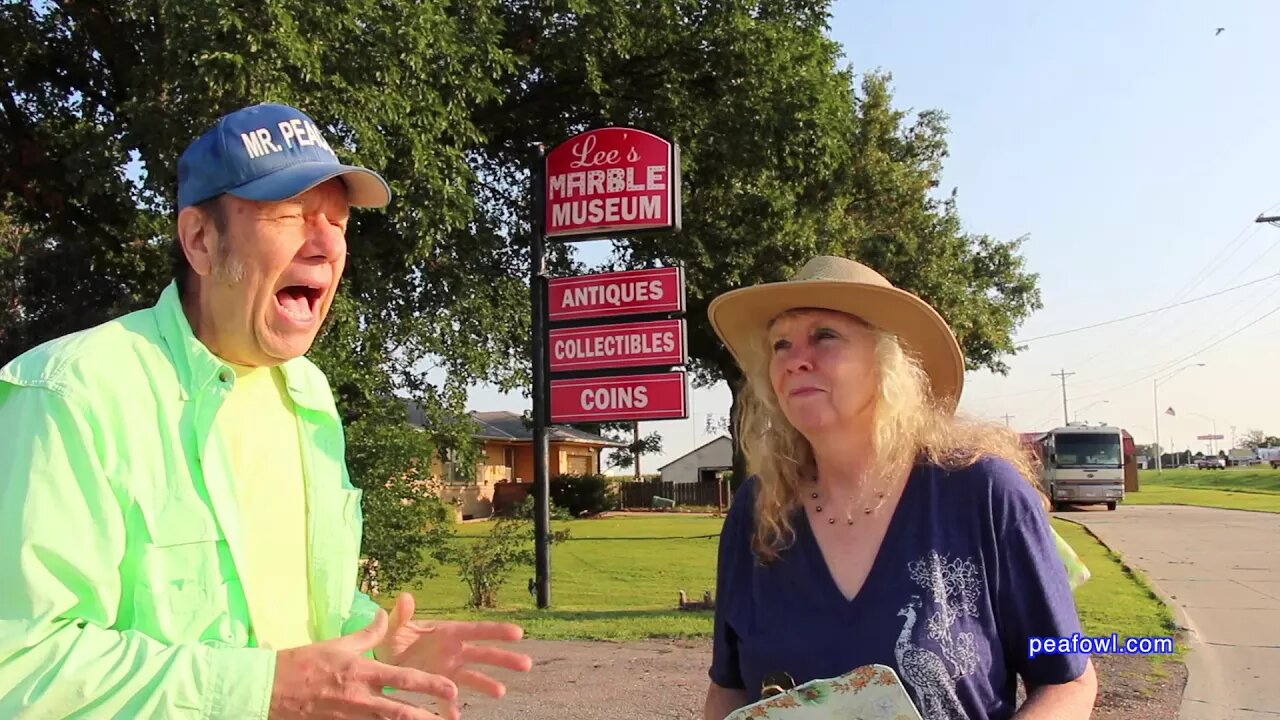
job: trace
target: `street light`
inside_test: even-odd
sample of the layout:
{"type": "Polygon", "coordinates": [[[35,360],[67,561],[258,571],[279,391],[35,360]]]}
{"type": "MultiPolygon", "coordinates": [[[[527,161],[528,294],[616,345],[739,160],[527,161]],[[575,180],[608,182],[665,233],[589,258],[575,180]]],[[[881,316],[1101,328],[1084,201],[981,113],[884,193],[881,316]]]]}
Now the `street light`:
{"type": "Polygon", "coordinates": [[[1083,408],[1077,409],[1073,414],[1073,419],[1078,420],[1079,413],[1099,404],[1108,404],[1110,400],[1102,400],[1088,405],[1083,408]]]}
{"type": "Polygon", "coordinates": [[[1159,449],[1160,440],[1159,433],[1159,418],[1160,414],[1158,398],[1158,387],[1161,382],[1169,380],[1184,370],[1193,367],[1204,367],[1206,363],[1196,363],[1184,366],[1160,378],[1153,380],[1153,402],[1156,436],[1155,440],[1156,456],[1156,465],[1157,473],[1160,474],[1162,470],[1162,453],[1159,449]]]}

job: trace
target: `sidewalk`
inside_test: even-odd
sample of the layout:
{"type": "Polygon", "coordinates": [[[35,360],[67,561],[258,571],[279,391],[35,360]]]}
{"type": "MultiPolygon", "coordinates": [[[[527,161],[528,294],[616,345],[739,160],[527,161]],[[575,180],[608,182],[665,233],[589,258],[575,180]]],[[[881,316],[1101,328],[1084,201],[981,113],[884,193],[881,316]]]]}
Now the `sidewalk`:
{"type": "Polygon", "coordinates": [[[1142,571],[1161,594],[1175,606],[1178,622],[1191,631],[1191,651],[1187,657],[1188,679],[1179,720],[1280,720],[1280,679],[1273,670],[1280,662],[1280,514],[1177,506],[1122,506],[1115,512],[1083,510],[1054,514],[1084,525],[1132,566],[1142,571]]]}

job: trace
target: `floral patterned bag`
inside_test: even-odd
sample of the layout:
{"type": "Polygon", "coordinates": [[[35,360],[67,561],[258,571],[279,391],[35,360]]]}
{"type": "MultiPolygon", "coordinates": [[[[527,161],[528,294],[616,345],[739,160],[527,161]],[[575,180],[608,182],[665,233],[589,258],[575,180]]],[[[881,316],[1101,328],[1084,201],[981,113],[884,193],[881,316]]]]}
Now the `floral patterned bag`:
{"type": "Polygon", "coordinates": [[[835,718],[863,718],[879,720],[923,720],[894,670],[886,665],[863,665],[839,677],[813,680],[790,689],[775,687],[760,700],[737,710],[727,716],[724,720],[829,720],[835,718]]]}

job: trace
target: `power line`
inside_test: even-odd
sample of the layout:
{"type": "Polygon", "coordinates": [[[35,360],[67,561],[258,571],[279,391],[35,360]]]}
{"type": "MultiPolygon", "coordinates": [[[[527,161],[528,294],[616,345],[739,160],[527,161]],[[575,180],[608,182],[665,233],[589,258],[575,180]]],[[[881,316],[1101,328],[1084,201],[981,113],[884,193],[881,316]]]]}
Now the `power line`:
{"type": "MultiPolygon", "coordinates": [[[[1270,298],[1275,295],[1277,289],[1273,288],[1265,297],[1259,299],[1255,296],[1250,296],[1246,293],[1241,293],[1242,299],[1228,309],[1222,309],[1215,302],[1214,309],[1209,310],[1209,316],[1203,318],[1193,315],[1187,316],[1184,322],[1184,327],[1188,325],[1197,326],[1206,321],[1212,324],[1221,324],[1221,318],[1227,318],[1244,317],[1244,312],[1256,307],[1268,305],[1270,298]]],[[[1245,268],[1262,267],[1261,263],[1280,243],[1280,235],[1265,249],[1245,264],[1245,268]]],[[[1181,333],[1175,332],[1170,334],[1161,345],[1160,354],[1167,350],[1175,352],[1180,350],[1178,337],[1181,333]]],[[[1261,216],[1259,220],[1269,220],[1261,216]]]]}
{"type": "MultiPolygon", "coordinates": [[[[1134,373],[1148,373],[1144,378],[1158,374],[1175,363],[1167,361],[1161,361],[1101,375],[1086,375],[1077,383],[1087,386],[1093,386],[1107,379],[1130,376],[1134,373]]],[[[1015,397],[1023,398],[1059,390],[1061,385],[1043,386],[1030,389],[1001,393],[972,399],[978,403],[1015,397]]],[[[1078,396],[1077,399],[1094,397],[1134,384],[1131,382],[1108,391],[1092,392],[1078,396]]],[[[1202,352],[1244,330],[1246,326],[1198,351],[1202,352]]],[[[1270,300],[1280,289],[1278,287],[1265,295],[1264,301],[1270,300]]],[[[1258,318],[1255,323],[1266,318],[1258,318]]],[[[1050,375],[1057,377],[1056,373],[1050,375]]]]}
{"type": "Polygon", "coordinates": [[[1241,229],[1234,239],[1222,248],[1210,263],[1201,269],[1189,284],[1182,289],[1174,299],[1176,301],[1212,275],[1218,268],[1219,264],[1233,253],[1236,246],[1249,239],[1256,232],[1258,223],[1262,221],[1262,216],[1280,207],[1280,202],[1263,211],[1258,219],[1241,229]]]}
{"type": "MultiPolygon", "coordinates": [[[[1023,339],[1015,340],[1015,344],[1023,344],[1098,328],[1146,316],[1209,299],[1280,277],[1280,272],[1238,285],[1222,289],[1206,295],[1169,304],[1158,308],[1076,328],[1023,339]]],[[[1203,268],[1188,286],[1184,287],[1175,298],[1182,296],[1212,274],[1213,268],[1235,247],[1251,227],[1246,225],[1211,262],[1209,268],[1203,268]]],[[[979,402],[1040,394],[1058,389],[1054,386],[1043,386],[1033,389],[1004,393],[976,398],[979,402]]],[[[1280,228],[1280,216],[1268,217],[1264,214],[1250,224],[1256,232],[1258,223],[1267,223],[1280,228]]],[[[1126,375],[1134,371],[1122,371],[1098,377],[1092,377],[1084,381],[1087,386],[1104,379],[1126,375]]],[[[1250,264],[1256,264],[1280,246],[1279,237],[1250,264]]],[[[1265,318],[1266,316],[1211,344],[1193,354],[1198,354],[1231,337],[1265,318]]],[[[1165,368],[1173,363],[1158,363],[1137,369],[1138,373],[1147,368],[1165,368]]],[[[1082,362],[1085,364],[1110,350],[1104,348],[1082,362]]],[[[1081,397],[1092,397],[1106,393],[1096,392],[1081,397]]],[[[1159,372],[1158,370],[1141,378],[1137,382],[1159,372]]],[[[1269,208],[1268,212],[1280,207],[1279,203],[1269,208]]],[[[1119,389],[1135,383],[1128,383],[1119,389]]]]}
{"type": "MultiPolygon", "coordinates": [[[[1201,265],[1200,269],[1176,295],[1170,299],[1170,304],[1180,302],[1197,286],[1216,273],[1222,263],[1243,248],[1243,244],[1252,239],[1260,228],[1256,220],[1243,226],[1232,240],[1225,244],[1209,262],[1201,265]]],[[[1154,332],[1156,338],[1162,338],[1166,333],[1168,315],[1153,322],[1144,323],[1132,331],[1128,339],[1134,341],[1141,339],[1145,342],[1146,336],[1154,332]]],[[[1083,360],[1072,360],[1073,364],[1080,366],[1088,363],[1106,353],[1107,349],[1102,349],[1083,360]]],[[[1266,209],[1264,214],[1280,206],[1280,202],[1266,209]]]]}
{"type": "MultiPolygon", "coordinates": [[[[1280,311],[1280,305],[1241,327],[1195,351],[1176,360],[1156,363],[1125,371],[1089,378],[1083,381],[1087,386],[1104,379],[1123,376],[1136,372],[1150,371],[1135,379],[1109,389],[1077,395],[1074,399],[1079,400],[1106,395],[1119,391],[1162,373],[1171,367],[1182,363],[1234,337],[1280,311]]],[[[1010,393],[1004,395],[978,398],[982,401],[1004,397],[1026,396],[1058,389],[1057,387],[1042,387],[1032,390],[1010,393]]],[[[1060,373],[1052,373],[1051,376],[1058,377],[1060,373]]],[[[1061,382],[1065,387],[1065,377],[1061,382]]],[[[1269,293],[1268,298],[1276,293],[1269,293]]]]}
{"type": "Polygon", "coordinates": [[[1138,318],[1215,297],[1269,280],[1280,277],[1280,272],[1220,290],[1213,293],[1146,311],[1089,325],[1015,341],[1016,344],[1024,344],[1036,341],[1075,333],[1138,318]]]}
{"type": "MultiPolygon", "coordinates": [[[[1164,361],[1098,376],[1088,376],[1079,382],[1085,385],[1091,386],[1103,380],[1120,377],[1131,376],[1135,373],[1143,374],[1136,380],[1130,381],[1118,386],[1102,391],[1089,392],[1076,396],[1077,400],[1105,395],[1130,386],[1145,379],[1161,374],[1170,368],[1187,360],[1227,340],[1270,316],[1280,309],[1280,307],[1223,336],[1215,340],[1199,350],[1178,360],[1172,361],[1164,361]]],[[[1267,302],[1280,291],[1280,286],[1265,296],[1267,302]]]]}
{"type": "Polygon", "coordinates": [[[1209,344],[1202,348],[1179,359],[1162,365],[1161,369],[1138,378],[1130,382],[1105,391],[1080,396],[1076,399],[1109,394],[1160,374],[1169,368],[1191,359],[1233,337],[1280,311],[1280,305],[1229,334],[1209,344]]]}

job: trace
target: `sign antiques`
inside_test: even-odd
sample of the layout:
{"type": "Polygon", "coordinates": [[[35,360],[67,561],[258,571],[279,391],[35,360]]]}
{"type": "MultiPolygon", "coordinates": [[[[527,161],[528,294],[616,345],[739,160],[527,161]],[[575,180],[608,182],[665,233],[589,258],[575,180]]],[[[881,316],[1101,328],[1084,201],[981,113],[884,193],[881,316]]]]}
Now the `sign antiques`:
{"type": "Polygon", "coordinates": [[[536,585],[538,608],[550,607],[548,426],[552,424],[682,419],[688,417],[687,350],[684,277],[681,267],[666,267],[555,278],[545,276],[545,243],[549,237],[572,241],[679,231],[681,227],[680,155],[677,144],[654,133],[630,127],[604,127],[577,134],[552,147],[532,168],[534,209],[531,248],[532,271],[534,466],[536,585]]]}

